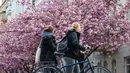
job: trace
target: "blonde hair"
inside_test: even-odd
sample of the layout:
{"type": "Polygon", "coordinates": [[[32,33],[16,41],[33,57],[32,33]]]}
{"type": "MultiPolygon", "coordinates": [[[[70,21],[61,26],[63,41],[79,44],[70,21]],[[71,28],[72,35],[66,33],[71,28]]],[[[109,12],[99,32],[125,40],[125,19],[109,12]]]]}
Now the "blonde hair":
{"type": "Polygon", "coordinates": [[[76,30],[80,30],[80,24],[78,22],[74,22],[73,24],[72,22],[72,29],[76,30]]]}

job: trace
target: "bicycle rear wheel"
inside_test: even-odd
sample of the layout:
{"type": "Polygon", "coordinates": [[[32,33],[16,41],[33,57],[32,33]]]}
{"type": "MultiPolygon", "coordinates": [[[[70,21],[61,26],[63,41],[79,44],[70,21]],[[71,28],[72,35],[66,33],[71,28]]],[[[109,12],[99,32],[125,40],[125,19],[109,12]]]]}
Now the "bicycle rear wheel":
{"type": "MultiPolygon", "coordinates": [[[[94,69],[94,73],[111,73],[107,68],[100,66],[94,66],[93,69],[94,69]]],[[[93,73],[91,69],[92,68],[90,68],[86,70],[85,73],[93,73]]]]}
{"type": "Polygon", "coordinates": [[[58,68],[51,66],[42,66],[38,68],[32,73],[61,73],[61,71],[58,71],[58,68]]]}

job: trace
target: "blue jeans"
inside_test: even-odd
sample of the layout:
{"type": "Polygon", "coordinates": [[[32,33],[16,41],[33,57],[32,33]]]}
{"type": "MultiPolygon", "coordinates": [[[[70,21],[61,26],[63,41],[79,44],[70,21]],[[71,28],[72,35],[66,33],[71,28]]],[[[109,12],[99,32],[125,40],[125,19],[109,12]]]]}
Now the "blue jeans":
{"type": "MultiPolygon", "coordinates": [[[[74,65],[69,67],[65,67],[66,72],[69,73],[79,73],[80,71],[79,65],[77,64],[78,65],[74,65]]],[[[65,66],[69,64],[73,64],[78,62],[78,61],[72,58],[68,57],[63,57],[63,59],[62,59],[65,66]]]]}

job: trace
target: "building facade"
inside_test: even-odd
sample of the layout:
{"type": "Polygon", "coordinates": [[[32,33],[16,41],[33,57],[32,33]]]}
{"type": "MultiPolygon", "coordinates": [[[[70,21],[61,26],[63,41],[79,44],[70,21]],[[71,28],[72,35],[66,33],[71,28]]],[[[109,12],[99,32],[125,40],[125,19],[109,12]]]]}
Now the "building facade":
{"type": "Polygon", "coordinates": [[[116,53],[115,53],[112,55],[108,56],[102,55],[97,55],[99,56],[95,55],[95,61],[97,65],[103,66],[107,68],[113,73],[130,73],[130,46],[123,46],[117,50],[116,53]]]}
{"type": "MultiPolygon", "coordinates": [[[[27,7],[25,4],[24,6],[20,4],[17,3],[18,0],[7,0],[3,0],[6,1],[2,3],[0,9],[0,20],[2,21],[6,20],[4,21],[11,20],[13,18],[15,18],[19,13],[23,13],[27,8],[27,7]]],[[[34,5],[35,0],[30,0],[30,4],[34,5]]],[[[23,1],[21,0],[19,0],[19,1],[23,1]]]]}
{"type": "MultiPolygon", "coordinates": [[[[117,12],[118,11],[124,6],[125,6],[126,2],[130,1],[130,0],[117,0],[117,4],[118,4],[116,8],[117,8],[117,12]]],[[[126,19],[130,21],[130,8],[125,14],[125,19],[126,19]]]]}
{"type": "MultiPolygon", "coordinates": [[[[107,68],[113,73],[130,73],[130,46],[123,46],[119,48],[116,52],[117,53],[113,53],[115,54],[109,56],[101,55],[95,55],[95,56],[94,59],[95,57],[95,62],[98,66],[99,65],[103,66],[107,68]]],[[[123,6],[125,6],[125,3],[128,1],[130,1],[130,0],[121,0],[117,0],[117,4],[116,9],[117,12],[120,11],[123,6]]],[[[129,21],[130,21],[130,10],[127,10],[129,11],[125,13],[125,17],[123,17],[129,21]]]]}

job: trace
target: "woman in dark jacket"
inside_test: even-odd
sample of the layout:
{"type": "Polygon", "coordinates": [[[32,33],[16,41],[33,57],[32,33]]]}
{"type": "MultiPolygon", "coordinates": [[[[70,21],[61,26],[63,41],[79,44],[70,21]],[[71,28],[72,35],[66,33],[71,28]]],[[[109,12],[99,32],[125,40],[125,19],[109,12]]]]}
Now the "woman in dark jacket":
{"type": "Polygon", "coordinates": [[[41,34],[42,39],[41,42],[40,49],[41,47],[40,61],[40,62],[44,62],[42,63],[47,64],[46,62],[50,62],[48,63],[55,62],[56,64],[56,59],[54,55],[54,53],[56,49],[56,43],[54,35],[53,37],[53,32],[54,28],[52,26],[48,26],[41,34]]]}
{"type": "MultiPolygon", "coordinates": [[[[70,49],[65,52],[65,56],[63,58],[64,62],[65,60],[65,65],[72,64],[77,62],[77,58],[79,53],[81,50],[84,51],[85,51],[85,47],[79,44],[80,37],[80,33],[78,32],[80,29],[80,24],[76,22],[75,21],[72,25],[72,29],[68,31],[67,35],[68,43],[68,48],[70,49]]],[[[76,73],[79,73],[80,69],[79,70],[79,65],[74,65],[76,66],[67,67],[66,69],[67,73],[74,73],[72,72],[76,73]]]]}

